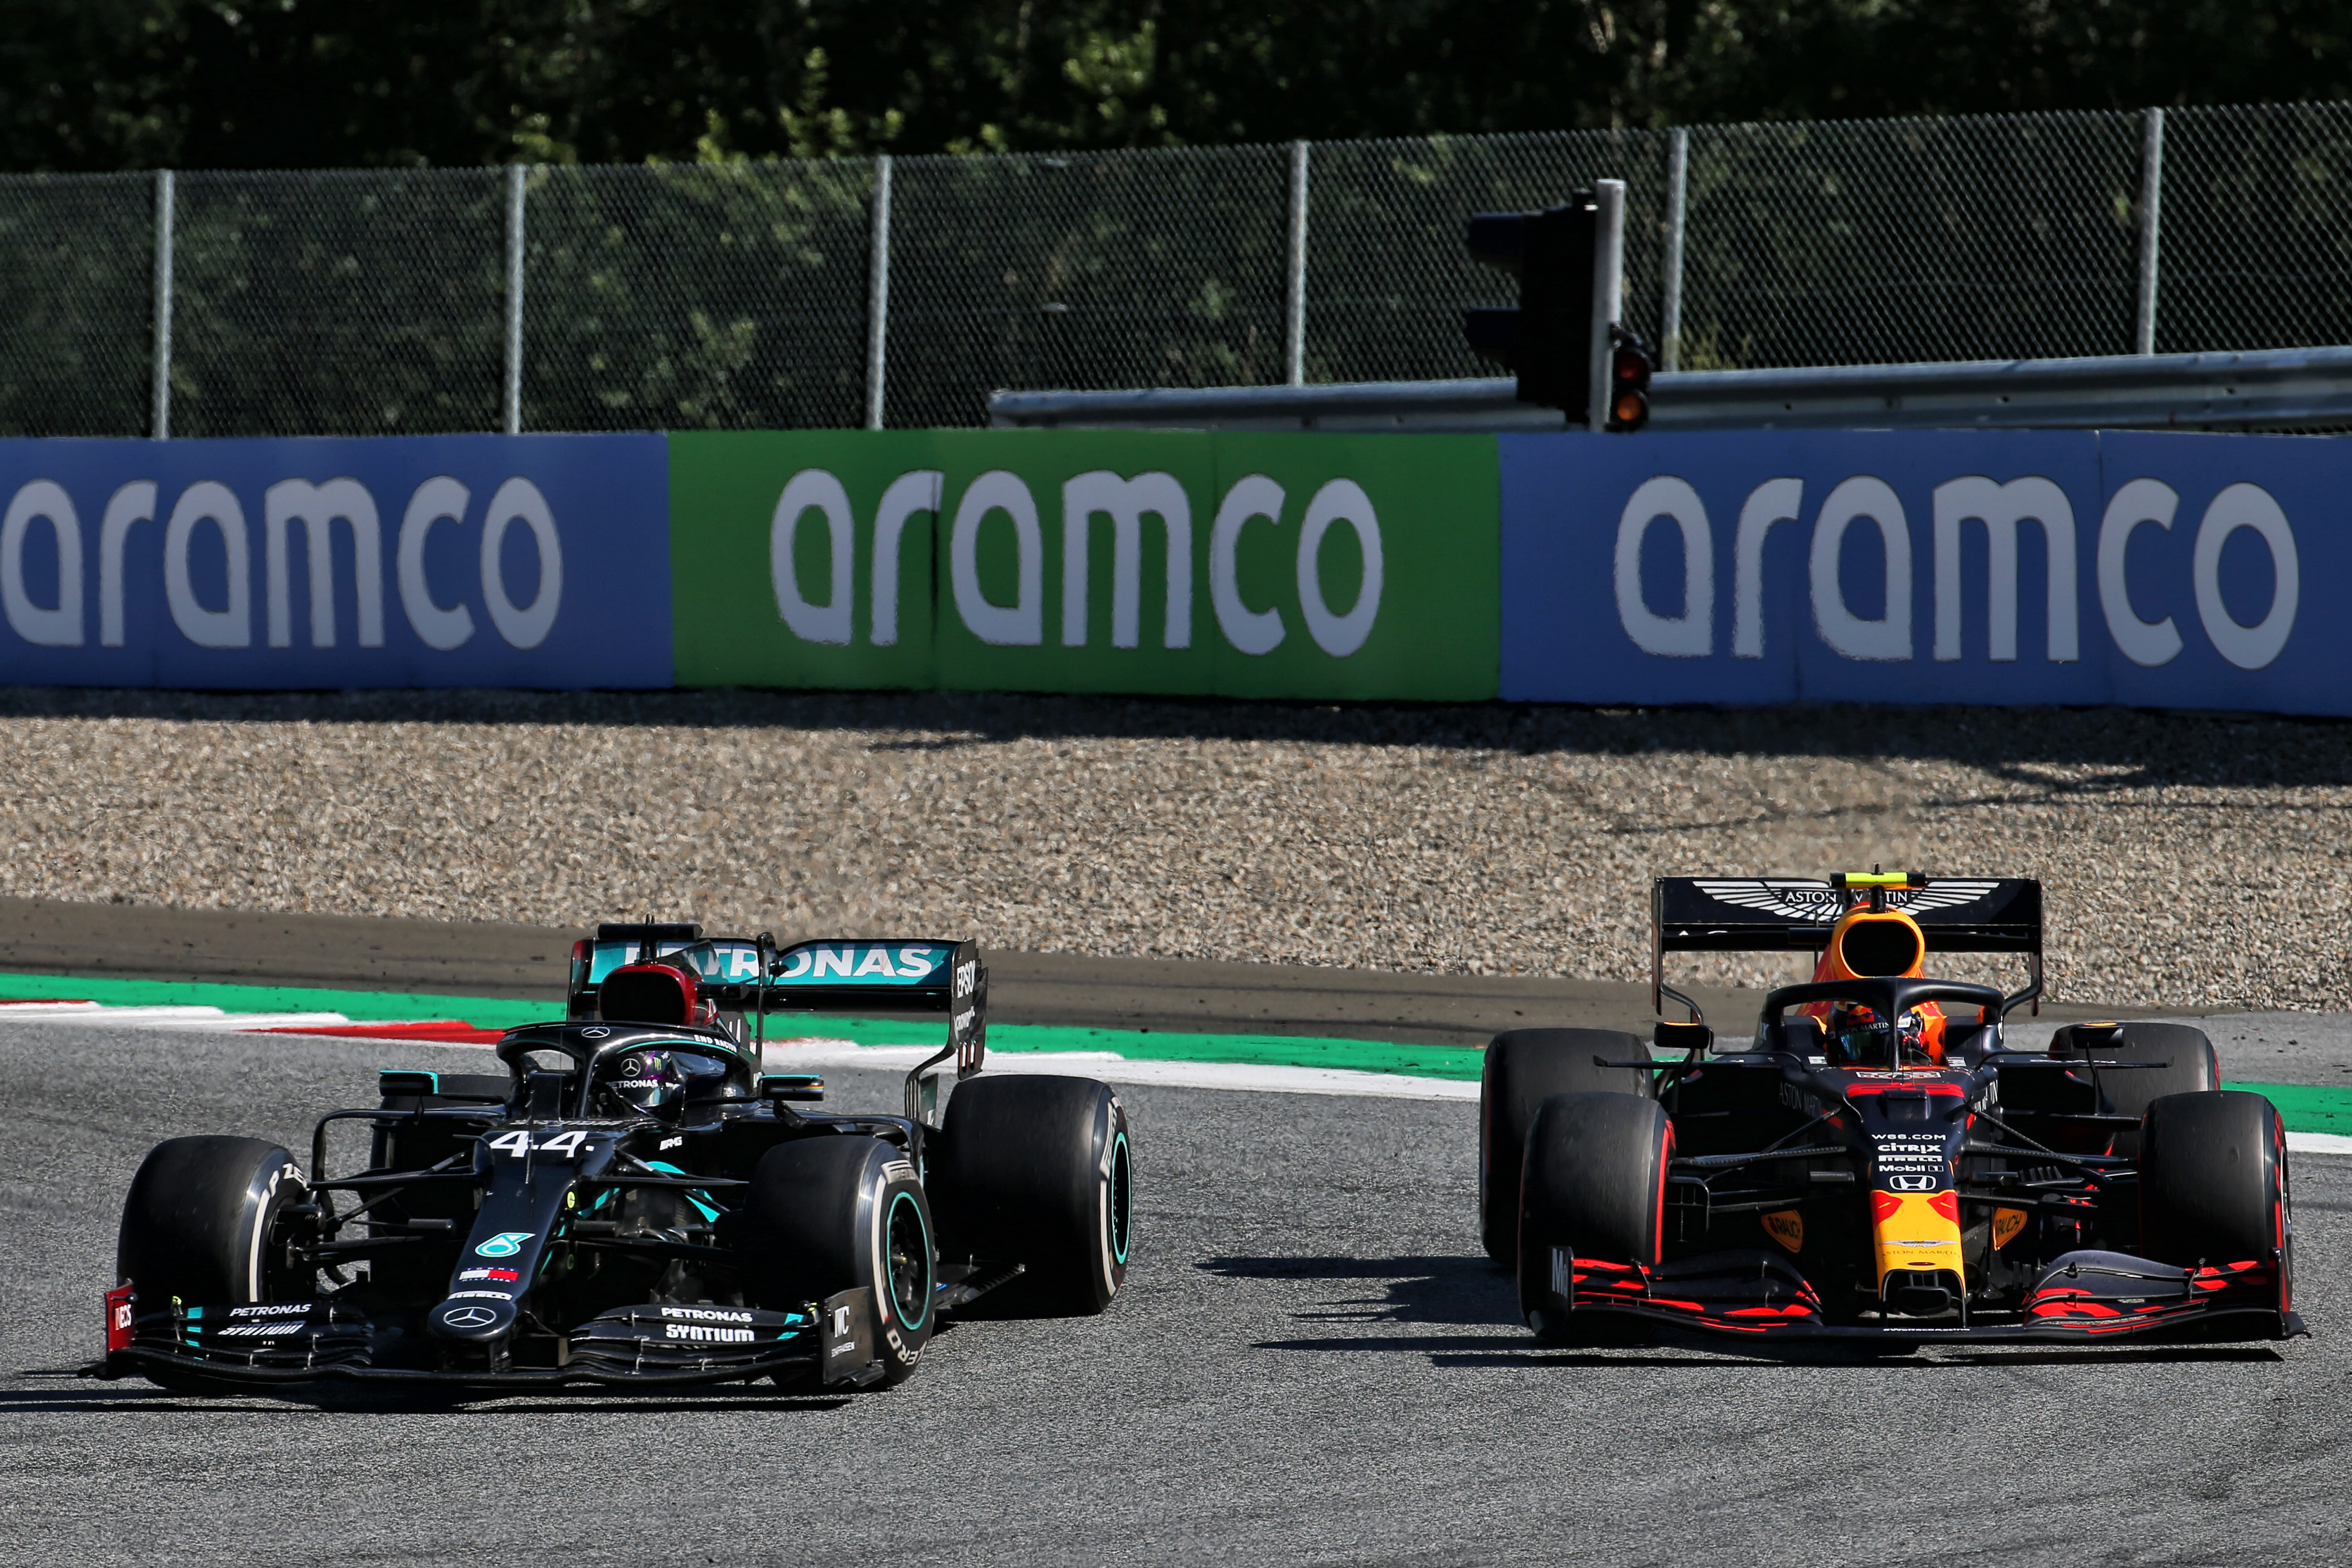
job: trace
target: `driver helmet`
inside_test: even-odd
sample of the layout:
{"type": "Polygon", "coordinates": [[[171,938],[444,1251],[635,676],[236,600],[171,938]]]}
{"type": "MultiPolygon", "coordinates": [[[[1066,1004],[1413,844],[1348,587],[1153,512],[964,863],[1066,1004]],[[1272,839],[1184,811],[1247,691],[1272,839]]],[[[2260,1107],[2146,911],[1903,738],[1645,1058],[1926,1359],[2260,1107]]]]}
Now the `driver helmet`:
{"type": "Polygon", "coordinates": [[[727,1068],[724,1063],[702,1053],[663,1047],[649,1047],[620,1053],[602,1068],[604,1084],[625,1109],[674,1120],[680,1114],[694,1083],[724,1078],[727,1068]]]}
{"type": "MultiPolygon", "coordinates": [[[[1831,1013],[1825,1030],[1832,1060],[1844,1064],[1885,1063],[1891,1060],[1885,1046],[1885,1024],[1875,1009],[1859,1004],[1841,1005],[1831,1013]]],[[[1938,1046],[1930,1041],[1927,1017],[1916,1008],[1904,1011],[1895,1021],[1895,1049],[1891,1058],[1894,1065],[1906,1067],[1940,1065],[1938,1046]]]]}
{"type": "Polygon", "coordinates": [[[677,1053],[658,1048],[628,1051],[616,1058],[607,1069],[607,1086],[626,1108],[641,1112],[657,1114],[680,1103],[687,1078],[677,1053]]]}

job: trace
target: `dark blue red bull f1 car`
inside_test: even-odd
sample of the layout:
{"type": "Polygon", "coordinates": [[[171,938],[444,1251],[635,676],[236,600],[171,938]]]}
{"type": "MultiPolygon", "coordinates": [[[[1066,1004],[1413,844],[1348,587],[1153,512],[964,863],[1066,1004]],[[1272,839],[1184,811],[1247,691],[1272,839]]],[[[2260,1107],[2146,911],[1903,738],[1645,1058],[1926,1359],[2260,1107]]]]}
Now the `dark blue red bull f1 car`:
{"type": "Polygon", "coordinates": [[[2293,1229],[2285,1134],[2277,1110],[2261,1095],[2221,1089],[2214,1047],[2200,1029],[2165,1022],[2080,1023],[2056,1030],[2044,1051],[2012,1049],[2002,1021],[2041,995],[2042,922],[2038,882],[1870,873],[1813,879],[1666,879],[1654,887],[1654,1007],[1682,1002],[1690,1021],[1655,1026],[1656,1059],[1634,1035],[1596,1030],[1525,1029],[1496,1036],[1486,1055],[1479,1178],[1486,1247],[1516,1269],[1522,1313],[1540,1336],[1570,1342],[1648,1320],[1747,1336],[2091,1340],[2144,1334],[2216,1339],[2281,1338],[2304,1331],[2293,1310],[2293,1229]],[[1664,953],[1775,950],[1818,954],[1813,981],[1770,991],[1752,1037],[1717,1038],[1694,1003],[1664,983],[1664,953]],[[1927,976],[1924,963],[1932,952],[2009,952],[2026,960],[2030,984],[2015,993],[1927,976]]]}
{"type": "Polygon", "coordinates": [[[574,948],[566,1017],[507,1032],[496,1047],[500,1074],[384,1071],[376,1107],[332,1111],[317,1124],[307,1170],[283,1147],[237,1136],[173,1138],[150,1152],[124,1203],[105,1359],[90,1370],[200,1392],[333,1378],[510,1388],[575,1382],[646,1386],[765,1378],[808,1388],[894,1382],[912,1373],[941,1320],[998,1291],[1047,1312],[1100,1312],[1122,1286],[1129,1247],[1130,1158],[1124,1110],[1108,1086],[1069,1077],[984,1076],[986,976],[974,943],[940,941],[814,941],[778,950],[769,938],[708,939],[693,925],[604,926],[574,948]],[[908,1075],[903,1115],[824,1115],[818,1078],[761,1071],[766,1017],[781,1009],[947,1012],[948,1042],[908,1075]],[[366,1167],[331,1174],[329,1133],[341,1122],[369,1130],[366,1167]],[[951,1067],[959,1080],[939,1118],[940,1074],[951,1067]]]}

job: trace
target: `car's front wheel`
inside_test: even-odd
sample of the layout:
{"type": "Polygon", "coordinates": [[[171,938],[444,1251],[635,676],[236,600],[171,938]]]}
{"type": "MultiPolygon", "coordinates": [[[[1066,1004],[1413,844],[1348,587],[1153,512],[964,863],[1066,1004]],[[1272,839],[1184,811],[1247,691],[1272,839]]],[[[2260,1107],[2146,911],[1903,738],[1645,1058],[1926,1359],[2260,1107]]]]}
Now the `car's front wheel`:
{"type": "Polygon", "coordinates": [[[1663,1197],[1674,1151],[1674,1130],[1663,1106],[1651,1098],[1612,1093],[1571,1093],[1548,1099],[1538,1108],[1527,1137],[1521,1173],[1517,1275],[1523,1317],[1539,1335],[1558,1342],[1578,1337],[1572,1278],[1577,1259],[1627,1271],[1654,1267],[1663,1258],[1663,1197]]]}
{"type": "Polygon", "coordinates": [[[1555,1095],[1595,1092],[1650,1096],[1652,1077],[1646,1068],[1601,1066],[1601,1061],[1640,1061],[1649,1058],[1649,1049],[1638,1037],[1622,1031],[1580,1028],[1524,1028],[1495,1035],[1485,1053],[1481,1087],[1478,1185],[1482,1242],[1490,1257],[1510,1268],[1517,1257],[1521,1164],[1528,1131],[1540,1105],[1555,1095]]]}
{"type": "Polygon", "coordinates": [[[2242,1090],[2164,1096],[2148,1105],[2140,1132],[2140,1248],[2147,1258],[2184,1267],[2275,1261],[2279,1270],[2281,1311],[2290,1310],[2293,1270],[2291,1196],[2284,1126],[2273,1104],[2261,1095],[2242,1090]]]}
{"type": "MultiPolygon", "coordinates": [[[[137,1171],[125,1201],[118,1235],[117,1274],[134,1286],[137,1310],[143,1315],[178,1305],[209,1307],[308,1300],[315,1294],[316,1274],[297,1265],[286,1211],[303,1202],[307,1191],[300,1171],[286,1149],[259,1140],[224,1136],[194,1136],[169,1140],[153,1148],[137,1171]]],[[[210,1392],[201,1380],[157,1366],[143,1372],[152,1381],[186,1392],[210,1392]]]]}
{"type": "Polygon", "coordinates": [[[852,1289],[871,1288],[874,1292],[886,1384],[897,1384],[912,1374],[934,1328],[937,1248],[929,1202],[911,1163],[895,1146],[864,1136],[824,1135],[799,1139],[771,1149],[755,1166],[744,1215],[742,1246],[745,1279],[757,1305],[787,1311],[852,1289]]]}

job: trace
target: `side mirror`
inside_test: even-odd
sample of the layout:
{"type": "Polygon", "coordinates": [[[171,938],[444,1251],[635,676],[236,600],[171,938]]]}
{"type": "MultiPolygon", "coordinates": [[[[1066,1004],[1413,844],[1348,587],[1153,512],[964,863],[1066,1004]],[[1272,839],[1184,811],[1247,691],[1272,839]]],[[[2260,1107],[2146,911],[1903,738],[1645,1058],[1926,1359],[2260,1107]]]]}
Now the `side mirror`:
{"type": "Polygon", "coordinates": [[[1811,1015],[1785,1015],[1773,1028],[1779,1048],[1805,1058],[1827,1055],[1827,1038],[1822,1019],[1811,1015]]]}
{"type": "Polygon", "coordinates": [[[1703,1054],[1710,1048],[1715,1039],[1714,1030],[1700,1023],[1675,1023],[1661,1021],[1654,1026],[1653,1044],[1661,1049],[1688,1054],[1703,1054]]]}
{"type": "Polygon", "coordinates": [[[818,1075],[764,1075],[760,1080],[761,1097],[770,1100],[820,1102],[824,1100],[824,1080],[818,1075]]]}
{"type": "Polygon", "coordinates": [[[570,1074],[559,1071],[533,1069],[528,1073],[525,1079],[527,1113],[531,1120],[551,1121],[561,1118],[563,1091],[570,1080],[570,1074]]]}

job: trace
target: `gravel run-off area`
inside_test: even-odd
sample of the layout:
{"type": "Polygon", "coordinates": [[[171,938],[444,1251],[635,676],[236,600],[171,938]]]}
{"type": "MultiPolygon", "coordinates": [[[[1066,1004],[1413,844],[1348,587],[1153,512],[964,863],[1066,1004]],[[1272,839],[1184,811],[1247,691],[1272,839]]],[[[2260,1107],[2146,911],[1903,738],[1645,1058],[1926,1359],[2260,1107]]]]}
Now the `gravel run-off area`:
{"type": "MultiPolygon", "coordinates": [[[[967,936],[1007,948],[1630,980],[1647,974],[1647,880],[1664,874],[1811,874],[1865,867],[2041,877],[2048,891],[2053,997],[2146,1006],[2343,1009],[2352,999],[2346,952],[2352,724],[2116,710],[1810,708],[1648,710],[1216,704],[1051,696],[398,693],[240,697],[16,689],[0,699],[0,893],[95,900],[572,925],[648,914],[789,936],[861,933],[967,936]]],[[[1791,973],[1778,958],[1681,965],[1696,980],[1756,983],[1791,973]]]]}

